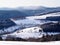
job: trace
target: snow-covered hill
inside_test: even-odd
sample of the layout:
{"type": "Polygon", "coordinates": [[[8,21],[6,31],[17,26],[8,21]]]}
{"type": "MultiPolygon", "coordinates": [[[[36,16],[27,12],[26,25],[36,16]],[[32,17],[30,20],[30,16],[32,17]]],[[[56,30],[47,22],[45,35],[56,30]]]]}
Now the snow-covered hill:
{"type": "Polygon", "coordinates": [[[7,37],[20,38],[24,39],[35,38],[35,39],[42,38],[44,34],[45,37],[48,33],[48,35],[53,35],[60,34],[60,33],[56,32],[47,32],[47,33],[43,31],[43,29],[39,27],[30,27],[32,28],[27,28],[20,30],[18,30],[13,33],[9,34],[1,35],[1,36],[4,41],[7,37]]]}
{"type": "Polygon", "coordinates": [[[60,16],[60,12],[56,13],[53,13],[44,15],[38,16],[30,16],[25,18],[30,19],[46,19],[47,17],[51,17],[52,15],[52,17],[56,16],[60,16]]]}
{"type": "Polygon", "coordinates": [[[42,36],[43,32],[42,28],[38,27],[30,27],[32,28],[21,29],[23,30],[18,30],[15,32],[10,34],[2,35],[2,37],[3,39],[10,35],[11,36],[21,38],[25,39],[32,38],[41,38],[43,35],[42,36]]]}
{"type": "Polygon", "coordinates": [[[26,27],[30,27],[43,24],[46,23],[53,22],[55,21],[43,20],[40,19],[46,19],[48,17],[60,16],[60,12],[56,13],[53,13],[44,15],[38,16],[29,16],[25,18],[27,19],[17,19],[19,20],[12,19],[10,19],[18,25],[21,25],[26,27]],[[38,19],[39,19],[39,20],[38,21],[38,19]]]}
{"type": "Polygon", "coordinates": [[[19,26],[15,25],[17,26],[12,26],[3,30],[1,28],[0,33],[0,35],[8,34],[13,32],[19,29],[21,27],[19,26]]]}

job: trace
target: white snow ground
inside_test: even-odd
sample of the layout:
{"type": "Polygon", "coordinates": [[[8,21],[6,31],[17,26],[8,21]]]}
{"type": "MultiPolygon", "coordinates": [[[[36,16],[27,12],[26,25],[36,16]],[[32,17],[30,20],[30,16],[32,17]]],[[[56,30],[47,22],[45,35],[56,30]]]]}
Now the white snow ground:
{"type": "Polygon", "coordinates": [[[60,45],[60,41],[56,41],[50,42],[26,42],[18,41],[20,42],[16,41],[0,41],[0,45],[60,45]]]}

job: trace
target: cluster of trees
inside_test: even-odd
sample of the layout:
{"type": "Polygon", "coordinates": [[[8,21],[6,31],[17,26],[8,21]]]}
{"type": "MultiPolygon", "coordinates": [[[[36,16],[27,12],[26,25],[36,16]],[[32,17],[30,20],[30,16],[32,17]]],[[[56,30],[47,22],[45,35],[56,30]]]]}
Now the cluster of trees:
{"type": "Polygon", "coordinates": [[[41,28],[42,28],[44,32],[60,32],[60,22],[59,21],[56,23],[51,23],[53,22],[43,24],[42,26],[41,24],[41,28]]]}

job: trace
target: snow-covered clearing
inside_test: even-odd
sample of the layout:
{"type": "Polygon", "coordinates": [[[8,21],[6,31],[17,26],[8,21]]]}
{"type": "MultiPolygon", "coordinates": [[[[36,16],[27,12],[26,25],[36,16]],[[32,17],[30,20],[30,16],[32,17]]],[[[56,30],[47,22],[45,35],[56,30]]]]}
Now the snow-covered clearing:
{"type": "Polygon", "coordinates": [[[15,42],[11,41],[0,41],[0,45],[60,45],[60,41],[48,42],[23,42],[21,41],[22,42],[15,41],[17,42],[13,41],[15,42]]]}

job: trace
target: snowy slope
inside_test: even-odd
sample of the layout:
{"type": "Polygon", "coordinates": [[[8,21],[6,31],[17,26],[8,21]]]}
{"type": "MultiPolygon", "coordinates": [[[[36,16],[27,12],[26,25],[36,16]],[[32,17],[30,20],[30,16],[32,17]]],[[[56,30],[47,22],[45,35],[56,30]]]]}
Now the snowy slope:
{"type": "Polygon", "coordinates": [[[30,27],[32,28],[28,28],[16,31],[16,32],[10,34],[2,35],[2,37],[3,39],[10,35],[10,36],[17,37],[25,39],[32,38],[40,38],[44,35],[42,35],[43,30],[41,28],[37,27],[30,27]]]}
{"type": "Polygon", "coordinates": [[[18,25],[24,25],[22,26],[29,25],[27,26],[32,25],[30,26],[35,25],[47,23],[52,21],[42,20],[36,20],[39,19],[46,19],[48,17],[52,16],[52,17],[56,16],[60,16],[60,12],[57,13],[53,13],[44,15],[38,16],[29,16],[25,18],[27,19],[18,19],[20,20],[10,19],[18,25]]]}
{"type": "Polygon", "coordinates": [[[14,31],[19,29],[21,27],[19,26],[15,25],[17,26],[12,26],[3,30],[1,28],[0,33],[0,34],[4,34],[14,32],[14,31]]]}
{"type": "MultiPolygon", "coordinates": [[[[27,19],[23,19],[19,20],[13,20],[15,23],[20,24],[39,24],[40,22],[35,20],[27,19]]],[[[12,20],[12,19],[11,18],[11,20],[12,20]]]]}
{"type": "Polygon", "coordinates": [[[39,16],[33,16],[25,17],[28,19],[46,19],[48,17],[52,16],[52,17],[56,16],[60,16],[60,12],[56,13],[48,14],[45,15],[39,16]]]}
{"type": "Polygon", "coordinates": [[[10,19],[18,25],[20,25],[28,27],[30,26],[31,27],[37,25],[39,25],[50,22],[52,21],[47,21],[39,20],[35,20],[37,17],[38,19],[42,17],[39,16],[34,16],[29,18],[16,20],[12,19],[10,19]],[[36,18],[35,19],[35,17],[36,17],[36,18]],[[33,20],[33,18],[34,18],[34,19],[33,20]]]}
{"type": "Polygon", "coordinates": [[[6,34],[1,36],[3,38],[1,39],[6,39],[6,37],[11,36],[17,38],[17,37],[20,38],[24,39],[35,38],[42,38],[44,34],[45,35],[48,35],[46,34],[51,35],[53,35],[60,34],[60,33],[56,32],[47,32],[49,33],[44,32],[42,28],[38,27],[32,27],[30,28],[26,28],[21,30],[17,30],[16,32],[10,34],[6,34]]]}

